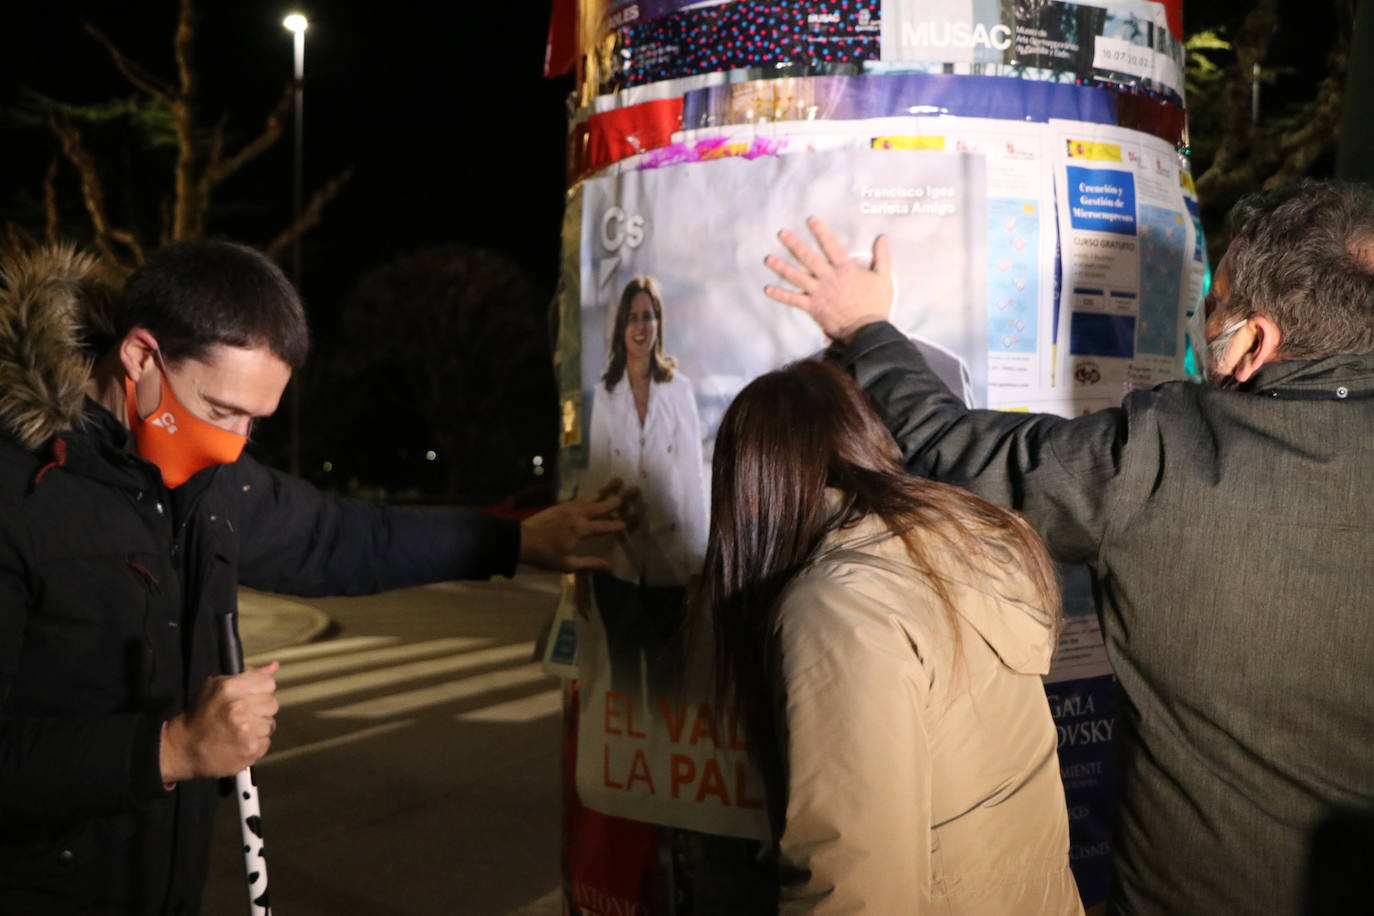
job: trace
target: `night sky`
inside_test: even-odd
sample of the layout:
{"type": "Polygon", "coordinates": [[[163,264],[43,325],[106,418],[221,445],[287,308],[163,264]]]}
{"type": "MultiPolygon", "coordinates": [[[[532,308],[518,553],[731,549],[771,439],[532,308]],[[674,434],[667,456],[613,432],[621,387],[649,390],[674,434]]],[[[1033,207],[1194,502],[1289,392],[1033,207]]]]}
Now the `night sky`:
{"type": "MultiPolygon", "coordinates": [[[[419,459],[433,443],[396,373],[379,373],[341,393],[328,374],[337,371],[341,307],[363,274],[417,248],[457,243],[494,250],[517,262],[535,290],[539,323],[556,283],[564,186],[564,143],[570,78],[547,80],[542,75],[549,1],[427,3],[408,0],[306,3],[202,0],[195,60],[200,78],[200,123],[209,128],[221,114],[240,144],[256,134],[293,73],[292,35],[280,24],[289,11],[309,16],[305,59],[305,195],[349,166],[354,177],[303,241],[303,291],[315,344],[304,377],[302,465],[309,477],[322,485],[350,487],[349,478],[435,494],[443,481],[443,463],[419,459]],[[336,466],[331,477],[319,471],[326,459],[336,466]]],[[[0,107],[4,114],[4,182],[0,184],[0,217],[42,230],[42,180],[59,147],[45,126],[20,126],[11,115],[23,86],[68,103],[88,104],[137,94],[80,24],[91,21],[130,57],[167,82],[175,77],[171,46],[178,5],[174,0],[117,3],[48,0],[5,9],[6,48],[0,66],[0,107]]],[[[291,122],[276,146],[219,186],[207,234],[263,247],[288,223],[291,215],[292,130],[291,122]]],[[[117,130],[89,140],[109,168],[106,191],[112,213],[143,208],[142,236],[155,236],[157,200],[171,188],[171,154],[150,154],[117,130]]],[[[285,409],[258,427],[251,448],[271,464],[288,465],[288,422],[285,409]]],[[[510,419],[540,440],[554,437],[552,374],[539,384],[548,390],[510,419]]],[[[67,234],[84,233],[88,226],[74,170],[63,161],[58,184],[67,234]]],[[[494,498],[519,486],[509,482],[477,498],[494,498]]]]}
{"type": "MultiPolygon", "coordinates": [[[[308,192],[348,165],[355,177],[305,241],[304,289],[319,338],[330,340],[332,311],[360,274],[405,250],[457,241],[495,249],[520,262],[542,292],[553,290],[562,199],[565,107],[571,79],[547,80],[541,75],[550,0],[421,2],[417,0],[322,0],[298,7],[312,19],[306,43],[305,185],[308,192]]],[[[134,58],[160,76],[173,76],[170,46],[177,7],[175,0],[49,1],[5,5],[5,53],[0,56],[0,106],[10,108],[21,85],[68,102],[90,102],[134,93],[79,23],[91,20],[134,58]]],[[[292,42],[280,20],[297,6],[278,0],[203,0],[197,58],[202,79],[202,123],[224,112],[241,139],[255,132],[291,74],[292,42]]],[[[290,216],[291,134],[256,162],[223,186],[217,201],[227,205],[210,231],[257,245],[267,243],[290,216]]],[[[1282,103],[1297,88],[1307,93],[1321,72],[1332,12],[1322,5],[1320,15],[1288,17],[1273,50],[1289,69],[1266,93],[1266,104],[1282,103]]],[[[56,145],[44,129],[17,130],[7,123],[1,205],[7,218],[22,213],[21,197],[36,198],[56,145]]],[[[1211,20],[1239,19],[1244,7],[1231,0],[1189,3],[1184,11],[1193,27],[1211,20]]],[[[64,165],[65,198],[79,217],[72,170],[64,165]]],[[[145,193],[142,189],[110,188],[111,195],[145,193]]]]}
{"type": "MultiPolygon", "coordinates": [[[[316,343],[308,373],[327,366],[339,340],[339,308],[364,274],[407,251],[455,242],[490,249],[515,260],[532,283],[541,311],[555,288],[563,197],[566,103],[572,79],[545,80],[542,73],[550,0],[454,0],[445,4],[412,0],[320,0],[295,6],[279,0],[202,0],[196,59],[201,80],[200,121],[207,128],[223,113],[239,143],[256,134],[292,74],[292,38],[280,21],[293,10],[309,15],[305,73],[305,196],[346,167],[355,176],[304,240],[304,294],[316,343]]],[[[0,217],[41,229],[41,183],[58,146],[45,126],[19,126],[11,115],[22,86],[72,104],[136,95],[80,23],[92,21],[131,57],[165,80],[174,78],[171,44],[177,0],[48,0],[5,6],[5,50],[0,56],[0,111],[5,181],[0,182],[0,217]]],[[[219,188],[208,234],[265,246],[291,218],[292,140],[290,124],[278,144],[219,188]]],[[[1307,97],[1323,72],[1336,10],[1323,4],[1299,15],[1285,2],[1284,24],[1271,51],[1280,75],[1264,94],[1267,111],[1307,97]]],[[[370,426],[384,421],[371,417],[335,418],[344,398],[324,399],[304,426],[318,448],[306,458],[317,468],[326,450],[381,455],[378,439],[398,440],[417,425],[406,413],[407,393],[381,375],[369,387],[374,403],[395,404],[385,414],[393,430],[359,429],[351,446],[333,435],[341,425],[370,426]]],[[[127,141],[102,146],[112,212],[141,208],[148,220],[170,185],[170,155],[151,155],[127,141]]],[[[1184,8],[1190,28],[1240,20],[1249,6],[1236,0],[1197,0],[1184,8]]],[[[74,172],[63,162],[59,184],[67,225],[81,232],[86,225],[74,172]]],[[[414,463],[428,445],[421,437],[392,447],[389,459],[406,462],[398,477],[439,469],[414,463]]],[[[263,456],[282,464],[283,423],[277,418],[262,428],[263,456]]],[[[1195,139],[1210,126],[1194,122],[1195,139]]],[[[547,401],[554,404],[551,376],[547,401]]]]}
{"type": "MultiPolygon", "coordinates": [[[[549,2],[350,2],[330,1],[298,7],[312,19],[306,42],[305,137],[305,193],[349,165],[355,176],[305,242],[304,286],[318,334],[328,339],[331,306],[363,272],[402,251],[454,241],[500,250],[524,266],[542,289],[553,289],[562,201],[565,100],[572,83],[541,76],[549,2]]],[[[170,2],[47,2],[7,6],[3,93],[6,109],[25,85],[66,102],[92,102],[134,92],[109,63],[104,50],[81,30],[82,20],[92,21],[132,57],[163,78],[172,78],[171,37],[178,4],[170,2]]],[[[292,38],[280,21],[297,8],[282,2],[205,0],[197,47],[204,124],[223,112],[241,139],[252,135],[292,74],[292,38]]],[[[291,139],[290,126],[279,144],[223,186],[216,200],[232,207],[211,226],[212,233],[264,245],[290,216],[291,139]]],[[[12,216],[17,193],[36,195],[56,146],[41,130],[20,131],[8,124],[4,203],[12,216]]],[[[76,201],[69,168],[65,173],[71,203],[76,201]]]]}

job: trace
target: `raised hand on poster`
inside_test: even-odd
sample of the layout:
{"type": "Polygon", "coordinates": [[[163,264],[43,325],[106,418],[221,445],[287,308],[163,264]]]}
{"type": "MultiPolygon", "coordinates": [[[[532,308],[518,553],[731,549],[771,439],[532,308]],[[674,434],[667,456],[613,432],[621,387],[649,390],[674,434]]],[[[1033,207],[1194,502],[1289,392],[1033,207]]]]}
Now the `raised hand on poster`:
{"type": "Polygon", "coordinates": [[[819,252],[789,230],[782,230],[777,236],[797,263],[771,254],[764,263],[796,291],[772,285],[765,286],[764,293],[776,301],[801,309],[812,317],[829,338],[842,341],[867,324],[888,319],[891,313],[894,286],[891,271],[890,252],[886,236],[878,236],[873,244],[871,265],[864,265],[851,255],[819,218],[811,216],[806,223],[820,247],[819,252]]]}
{"type": "Polygon", "coordinates": [[[622,515],[622,506],[638,504],[638,489],[634,487],[625,488],[617,477],[607,482],[596,498],[583,498],[551,507],[528,518],[521,525],[520,561],[548,570],[567,572],[587,570],[609,570],[609,564],[606,558],[579,552],[585,539],[598,535],[613,534],[627,529],[628,523],[622,515]]]}

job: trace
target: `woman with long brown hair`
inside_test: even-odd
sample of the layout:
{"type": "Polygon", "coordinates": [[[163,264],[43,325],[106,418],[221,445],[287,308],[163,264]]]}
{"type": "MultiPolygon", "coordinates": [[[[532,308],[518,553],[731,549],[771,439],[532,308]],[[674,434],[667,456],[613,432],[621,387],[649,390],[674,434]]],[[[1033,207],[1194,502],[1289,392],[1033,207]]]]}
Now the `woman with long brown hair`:
{"type": "Polygon", "coordinates": [[[1083,911],[1068,864],[1067,818],[1056,753],[1056,735],[1039,675],[1047,671],[1056,636],[1058,592],[1051,563],[1037,536],[1017,516],[954,487],[912,476],[900,466],[898,446],[847,375],[831,364],[808,360],[758,378],[737,396],[720,424],[714,452],[709,546],[694,624],[709,633],[716,659],[718,707],[742,716],[751,735],[751,753],[764,775],[779,864],[780,900],[783,911],[980,914],[1075,914],[1083,911]]]}

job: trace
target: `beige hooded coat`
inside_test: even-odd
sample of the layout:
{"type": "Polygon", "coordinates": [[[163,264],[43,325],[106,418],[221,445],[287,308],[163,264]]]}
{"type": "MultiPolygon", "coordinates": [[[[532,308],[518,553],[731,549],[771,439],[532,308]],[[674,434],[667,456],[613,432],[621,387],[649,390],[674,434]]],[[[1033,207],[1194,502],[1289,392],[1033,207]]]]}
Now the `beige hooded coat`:
{"type": "Polygon", "coordinates": [[[799,876],[782,887],[781,912],[1051,916],[1084,912],[1069,867],[1067,817],[1056,752],[1056,735],[1040,676],[1050,667],[1052,626],[1024,573],[1008,564],[981,572],[976,580],[949,556],[949,547],[930,537],[928,559],[944,575],[958,615],[960,661],[945,609],[906,553],[905,544],[873,515],[830,534],[807,569],[788,585],[781,599],[777,627],[782,692],[778,731],[785,746],[787,801],[780,853],[784,873],[799,876]]]}

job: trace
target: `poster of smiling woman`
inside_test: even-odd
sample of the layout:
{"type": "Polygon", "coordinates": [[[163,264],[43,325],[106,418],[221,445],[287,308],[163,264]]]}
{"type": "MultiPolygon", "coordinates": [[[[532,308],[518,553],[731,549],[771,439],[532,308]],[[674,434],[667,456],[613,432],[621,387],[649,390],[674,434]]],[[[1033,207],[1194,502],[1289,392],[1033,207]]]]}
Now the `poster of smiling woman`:
{"type": "Polygon", "coordinates": [[[897,265],[894,319],[942,365],[953,388],[981,401],[987,371],[983,263],[986,226],[981,158],[934,150],[913,159],[870,149],[647,169],[589,181],[581,187],[578,316],[581,335],[579,443],[563,466],[565,487],[584,491],[617,476],[641,490],[634,529],[601,544],[612,570],[590,576],[578,646],[580,721],[577,742],[577,792],[583,806],[605,813],[720,836],[762,839],[768,835],[762,788],[748,761],[747,742],[735,723],[717,716],[692,684],[702,679],[677,639],[681,611],[706,551],[710,456],[719,419],[737,391],[752,378],[797,359],[818,355],[828,343],[809,319],[764,297],[765,256],[780,251],[775,230],[820,215],[847,239],[889,238],[897,265]]]}

